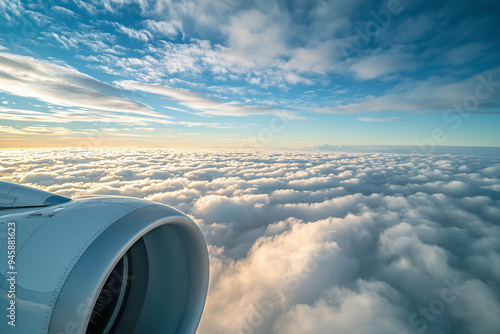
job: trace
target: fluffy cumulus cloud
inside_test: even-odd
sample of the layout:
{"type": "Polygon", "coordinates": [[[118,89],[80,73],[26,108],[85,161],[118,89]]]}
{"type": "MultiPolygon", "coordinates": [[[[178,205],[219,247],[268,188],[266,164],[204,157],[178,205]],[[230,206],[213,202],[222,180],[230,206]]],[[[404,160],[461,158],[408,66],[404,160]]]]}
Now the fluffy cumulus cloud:
{"type": "Polygon", "coordinates": [[[243,153],[149,149],[77,150],[0,151],[0,179],[34,186],[62,195],[75,197],[90,194],[135,196],[167,204],[186,212],[199,224],[208,242],[211,259],[211,282],[206,308],[198,332],[203,334],[236,333],[314,334],[331,333],[436,333],[472,333],[495,334],[500,332],[500,161],[497,157],[376,153],[279,152],[243,153]]]}

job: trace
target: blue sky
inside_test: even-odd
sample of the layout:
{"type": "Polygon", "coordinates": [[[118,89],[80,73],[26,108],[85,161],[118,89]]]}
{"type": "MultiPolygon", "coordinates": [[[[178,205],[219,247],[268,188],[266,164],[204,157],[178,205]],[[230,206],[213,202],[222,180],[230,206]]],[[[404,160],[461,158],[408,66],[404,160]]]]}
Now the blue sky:
{"type": "Polygon", "coordinates": [[[356,0],[312,1],[262,1],[218,0],[214,1],[126,0],[83,1],[79,0],[27,1],[0,0],[0,147],[69,146],[264,147],[312,147],[324,145],[385,145],[500,146],[500,75],[499,48],[500,8],[496,1],[378,1],[356,0]]]}

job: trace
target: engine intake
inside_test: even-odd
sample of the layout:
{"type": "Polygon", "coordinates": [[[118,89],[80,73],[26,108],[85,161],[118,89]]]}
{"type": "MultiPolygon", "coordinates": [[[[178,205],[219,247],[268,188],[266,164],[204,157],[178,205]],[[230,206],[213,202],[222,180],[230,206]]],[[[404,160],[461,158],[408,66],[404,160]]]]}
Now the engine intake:
{"type": "Polygon", "coordinates": [[[196,224],[181,212],[161,204],[127,197],[91,197],[70,199],[10,183],[0,182],[0,253],[6,254],[0,258],[0,299],[3,311],[15,300],[15,326],[9,325],[5,319],[0,324],[0,333],[89,334],[194,333],[201,317],[207,293],[209,268],[207,247],[202,234],[196,224]],[[15,270],[10,270],[7,261],[9,223],[15,227],[15,270]],[[11,296],[11,275],[15,278],[15,299],[11,296]]]}

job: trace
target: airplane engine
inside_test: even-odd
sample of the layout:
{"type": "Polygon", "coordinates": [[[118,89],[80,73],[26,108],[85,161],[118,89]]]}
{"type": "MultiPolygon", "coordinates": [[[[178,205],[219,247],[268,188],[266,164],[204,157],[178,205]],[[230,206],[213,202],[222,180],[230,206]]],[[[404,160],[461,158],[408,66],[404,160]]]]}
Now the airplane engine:
{"type": "Polygon", "coordinates": [[[128,334],[194,333],[201,317],[208,289],[209,267],[207,247],[202,234],[196,224],[181,212],[167,206],[149,201],[125,197],[106,197],[94,196],[71,199],[12,183],[0,181],[0,333],[39,334],[102,334],[107,333],[128,334]]]}

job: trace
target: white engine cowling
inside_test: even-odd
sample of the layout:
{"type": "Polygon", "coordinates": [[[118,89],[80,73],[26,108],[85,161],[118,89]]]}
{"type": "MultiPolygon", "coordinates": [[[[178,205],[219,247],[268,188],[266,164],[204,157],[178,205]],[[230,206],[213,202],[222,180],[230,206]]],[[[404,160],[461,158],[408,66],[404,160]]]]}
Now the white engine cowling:
{"type": "Polygon", "coordinates": [[[107,333],[130,334],[194,333],[201,317],[208,289],[209,265],[206,243],[197,225],[181,212],[161,204],[127,197],[90,197],[71,199],[11,183],[0,182],[0,303],[2,311],[0,333],[39,334],[96,334],[107,333]]]}

